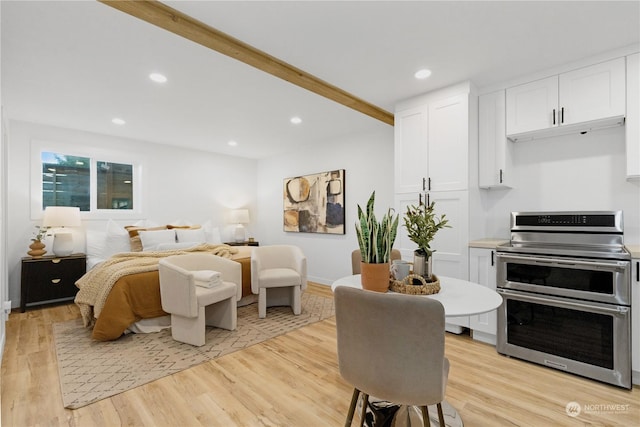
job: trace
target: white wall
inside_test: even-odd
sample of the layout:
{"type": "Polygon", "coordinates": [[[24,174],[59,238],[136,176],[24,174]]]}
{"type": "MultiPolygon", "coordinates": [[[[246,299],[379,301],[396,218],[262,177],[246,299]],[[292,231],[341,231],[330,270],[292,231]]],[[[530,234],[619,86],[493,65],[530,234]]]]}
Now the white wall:
{"type": "Polygon", "coordinates": [[[624,126],[592,132],[585,135],[571,135],[516,143],[512,143],[514,188],[510,190],[481,190],[482,209],[484,213],[487,237],[509,237],[509,212],[514,211],[610,210],[620,210],[624,211],[625,244],[640,244],[640,182],[627,182],[625,175],[626,166],[624,126]]]}
{"type": "Polygon", "coordinates": [[[259,229],[254,233],[261,244],[292,244],[300,246],[307,257],[309,280],[324,284],[331,284],[337,278],[351,274],[351,252],[358,247],[354,226],[357,215],[357,205],[365,205],[372,191],[376,191],[375,213],[381,215],[390,207],[393,207],[393,127],[382,124],[378,133],[366,135],[359,135],[328,142],[313,150],[303,150],[259,161],[257,186],[258,194],[258,214],[260,218],[259,229]],[[336,235],[287,232],[283,232],[283,182],[285,178],[327,171],[337,169],[345,169],[345,235],[336,235]]]}
{"type": "MultiPolygon", "coordinates": [[[[9,273],[9,297],[14,308],[20,305],[20,261],[26,254],[34,226],[41,223],[30,217],[30,168],[34,167],[30,151],[31,140],[56,142],[81,146],[83,151],[112,152],[120,155],[124,154],[141,159],[144,172],[142,185],[143,211],[141,215],[116,221],[124,226],[141,218],[164,224],[179,220],[201,223],[210,220],[223,231],[223,239],[230,238],[230,228],[225,221],[230,208],[247,207],[252,211],[256,211],[256,161],[252,160],[197,151],[79,131],[21,122],[11,121],[9,125],[8,164],[8,217],[9,229],[7,235],[8,250],[7,257],[9,273]]],[[[107,220],[82,220],[85,229],[104,229],[107,220]]],[[[77,252],[84,252],[83,234],[79,231],[74,239],[77,252]]]]}

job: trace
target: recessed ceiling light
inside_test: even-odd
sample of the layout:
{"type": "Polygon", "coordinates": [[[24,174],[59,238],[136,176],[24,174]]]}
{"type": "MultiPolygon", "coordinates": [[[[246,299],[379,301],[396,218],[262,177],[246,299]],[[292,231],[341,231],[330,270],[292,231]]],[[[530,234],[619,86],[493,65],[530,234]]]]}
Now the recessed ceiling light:
{"type": "Polygon", "coordinates": [[[293,124],[300,124],[302,121],[303,120],[299,117],[295,116],[291,118],[290,121],[293,124]]]}
{"type": "Polygon", "coordinates": [[[149,76],[150,79],[155,82],[160,83],[165,83],[167,80],[166,76],[163,75],[158,73],[151,73],[149,76]]]}
{"type": "Polygon", "coordinates": [[[117,125],[124,125],[126,123],[125,120],[124,120],[120,118],[114,118],[113,120],[112,118],[112,123],[116,124],[117,125]]]}
{"type": "Polygon", "coordinates": [[[420,79],[424,79],[428,78],[431,74],[432,73],[430,70],[426,69],[421,69],[414,74],[415,78],[420,79]]]}
{"type": "Polygon", "coordinates": [[[228,145],[234,147],[238,145],[236,141],[232,140],[231,139],[228,143],[228,145]]]}

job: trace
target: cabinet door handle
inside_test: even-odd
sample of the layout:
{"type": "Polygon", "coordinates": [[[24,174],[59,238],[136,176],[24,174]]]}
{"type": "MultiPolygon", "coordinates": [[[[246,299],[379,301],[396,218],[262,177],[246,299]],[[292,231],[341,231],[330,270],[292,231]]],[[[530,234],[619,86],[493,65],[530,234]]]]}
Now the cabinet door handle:
{"type": "Polygon", "coordinates": [[[426,180],[423,176],[422,183],[422,189],[424,192],[426,185],[426,180]]]}
{"type": "Polygon", "coordinates": [[[428,190],[431,190],[431,179],[429,176],[428,181],[428,190]]]}
{"type": "Polygon", "coordinates": [[[422,193],[420,193],[419,196],[419,205],[422,205],[422,193]]]}
{"type": "Polygon", "coordinates": [[[428,192],[426,196],[427,202],[427,206],[431,205],[430,204],[430,196],[428,192]]]}
{"type": "Polygon", "coordinates": [[[494,252],[492,249],[491,254],[491,266],[494,266],[494,252]]]}
{"type": "Polygon", "coordinates": [[[50,281],[54,284],[59,284],[61,280],[62,279],[53,279],[50,281]]]}
{"type": "Polygon", "coordinates": [[[499,171],[499,183],[503,183],[503,171],[501,168],[499,171]]]}
{"type": "Polygon", "coordinates": [[[553,123],[553,125],[556,125],[556,109],[553,109],[552,117],[553,123]]]}
{"type": "Polygon", "coordinates": [[[636,262],[636,280],[639,284],[640,282],[640,261],[636,262]]]}
{"type": "Polygon", "coordinates": [[[564,123],[564,107],[562,107],[561,110],[561,114],[560,123],[564,123]]]}
{"type": "Polygon", "coordinates": [[[55,264],[57,264],[62,260],[59,258],[54,258],[56,259],[52,259],[51,262],[55,264]]]}

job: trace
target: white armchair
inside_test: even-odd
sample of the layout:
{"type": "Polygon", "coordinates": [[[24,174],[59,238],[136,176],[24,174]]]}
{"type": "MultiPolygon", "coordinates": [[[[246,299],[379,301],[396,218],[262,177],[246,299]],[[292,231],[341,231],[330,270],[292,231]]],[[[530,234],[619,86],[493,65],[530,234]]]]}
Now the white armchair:
{"type": "Polygon", "coordinates": [[[301,295],[307,287],[307,260],[300,248],[290,245],[272,245],[256,247],[252,250],[251,263],[251,286],[253,294],[258,294],[258,309],[260,318],[266,317],[266,311],[267,307],[288,305],[292,307],[294,315],[299,315],[301,311],[301,295]]]}
{"type": "Polygon", "coordinates": [[[241,265],[236,262],[210,254],[194,253],[190,254],[170,256],[159,261],[159,269],[161,300],[163,310],[171,315],[172,336],[174,340],[198,346],[205,345],[205,325],[213,326],[229,330],[235,330],[237,325],[237,301],[242,297],[241,265]],[[198,276],[205,272],[213,272],[221,272],[221,280],[212,287],[205,287],[197,284],[198,276]]]}

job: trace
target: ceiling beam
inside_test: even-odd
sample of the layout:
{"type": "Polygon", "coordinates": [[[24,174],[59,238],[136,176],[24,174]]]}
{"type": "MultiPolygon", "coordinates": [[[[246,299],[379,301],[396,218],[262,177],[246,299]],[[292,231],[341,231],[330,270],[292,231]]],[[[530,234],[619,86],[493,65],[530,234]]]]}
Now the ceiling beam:
{"type": "Polygon", "coordinates": [[[178,35],[266,72],[284,80],[393,126],[394,122],[394,114],[361,99],[312,75],[201,22],[158,1],[97,0],[107,5],[178,35]]]}

